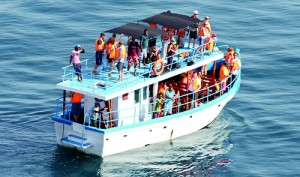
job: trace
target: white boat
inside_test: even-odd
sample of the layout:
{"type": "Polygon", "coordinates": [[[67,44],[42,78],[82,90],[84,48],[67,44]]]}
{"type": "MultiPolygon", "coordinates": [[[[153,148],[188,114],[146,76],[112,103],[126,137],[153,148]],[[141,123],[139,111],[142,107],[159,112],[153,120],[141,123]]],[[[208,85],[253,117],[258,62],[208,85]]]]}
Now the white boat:
{"type": "MultiPolygon", "coordinates": [[[[56,114],[51,118],[54,121],[57,143],[62,146],[77,149],[87,154],[91,154],[103,157],[145,146],[155,143],[165,141],[195,132],[209,125],[220,113],[228,101],[232,99],[239,90],[241,79],[241,68],[235,78],[229,77],[225,92],[215,89],[215,85],[212,81],[214,77],[218,79],[218,73],[220,66],[224,61],[224,52],[227,52],[228,45],[216,46],[219,50],[198,52],[198,47],[191,49],[187,49],[187,43],[185,43],[183,48],[178,49],[173,62],[180,64],[180,68],[172,68],[155,77],[151,77],[153,62],[138,69],[138,75],[135,76],[131,73],[124,77],[122,82],[116,82],[118,78],[118,74],[116,70],[112,70],[113,77],[108,77],[108,72],[106,68],[102,68],[98,69],[99,75],[92,75],[94,59],[88,59],[81,62],[83,66],[82,74],[83,78],[82,82],[77,81],[73,67],[67,66],[63,68],[62,82],[57,84],[57,88],[63,90],[63,97],[57,99],[56,114]],[[153,106],[156,102],[159,86],[162,83],[172,83],[176,91],[180,91],[180,94],[173,105],[172,114],[158,118],[153,118],[153,106]],[[196,99],[188,99],[189,96],[187,91],[188,83],[181,81],[181,76],[185,75],[189,79],[189,72],[199,68],[206,74],[202,76],[202,87],[200,93],[204,93],[204,97],[196,99]],[[82,113],[78,122],[75,122],[70,115],[71,109],[71,104],[66,96],[69,91],[80,93],[83,95],[82,106],[82,113]],[[107,108],[99,119],[95,119],[94,114],[94,110],[95,102],[99,102],[101,108],[107,108]],[[182,57],[178,56],[184,52],[188,52],[190,56],[182,57]],[[199,106],[195,107],[193,102],[199,102],[199,106]]],[[[162,34],[161,30],[152,28],[148,26],[140,24],[128,24],[107,31],[113,33],[129,35],[142,35],[144,28],[148,28],[150,37],[162,34]]],[[[186,21],[189,17],[183,15],[170,13],[168,14],[169,21],[177,20],[177,26],[168,26],[175,29],[188,26],[191,22],[186,21]]],[[[167,26],[161,22],[155,21],[156,24],[167,26]]],[[[161,41],[157,40],[155,45],[160,46],[161,41]]],[[[239,48],[234,50],[239,53],[239,48]]],[[[159,15],[166,15],[166,13],[158,14],[159,15]]]]}

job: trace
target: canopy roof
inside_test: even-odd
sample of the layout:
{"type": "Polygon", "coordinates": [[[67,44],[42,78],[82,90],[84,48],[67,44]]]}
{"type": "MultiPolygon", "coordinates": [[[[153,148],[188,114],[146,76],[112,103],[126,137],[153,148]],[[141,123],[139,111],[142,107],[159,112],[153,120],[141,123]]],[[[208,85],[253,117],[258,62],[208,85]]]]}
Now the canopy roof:
{"type": "Polygon", "coordinates": [[[168,12],[164,12],[142,20],[141,21],[149,23],[153,23],[168,27],[177,30],[181,28],[185,28],[196,23],[202,22],[201,21],[199,18],[195,19],[185,15],[168,12]]]}
{"type": "Polygon", "coordinates": [[[142,34],[143,34],[145,29],[149,30],[148,31],[148,34],[149,38],[152,38],[157,36],[163,34],[163,31],[159,29],[153,28],[152,28],[149,26],[138,24],[129,23],[122,26],[117,27],[106,31],[106,32],[119,34],[123,34],[125,35],[134,37],[135,39],[139,39],[142,34]]]}

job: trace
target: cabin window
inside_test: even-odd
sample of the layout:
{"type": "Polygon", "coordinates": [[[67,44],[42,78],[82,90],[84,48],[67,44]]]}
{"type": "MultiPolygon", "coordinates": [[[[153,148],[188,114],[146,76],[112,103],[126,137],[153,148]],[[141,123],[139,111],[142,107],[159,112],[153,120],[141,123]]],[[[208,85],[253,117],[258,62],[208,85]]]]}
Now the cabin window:
{"type": "Polygon", "coordinates": [[[134,91],[134,95],[135,103],[138,103],[140,100],[139,93],[140,95],[140,90],[139,89],[134,91]]]}
{"type": "Polygon", "coordinates": [[[123,100],[127,100],[128,98],[128,93],[124,94],[123,94],[122,98],[123,96],[123,100]]]}
{"type": "Polygon", "coordinates": [[[147,89],[148,91],[147,86],[143,88],[143,100],[146,100],[147,98],[147,89]]]}

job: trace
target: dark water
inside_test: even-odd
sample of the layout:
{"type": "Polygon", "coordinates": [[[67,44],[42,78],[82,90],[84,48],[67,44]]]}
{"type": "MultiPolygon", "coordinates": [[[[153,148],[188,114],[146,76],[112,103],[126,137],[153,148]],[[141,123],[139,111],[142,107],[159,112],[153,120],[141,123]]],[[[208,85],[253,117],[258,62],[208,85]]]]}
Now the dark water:
{"type": "Polygon", "coordinates": [[[300,148],[299,93],[300,87],[299,78],[300,72],[299,55],[300,0],[281,1],[277,0],[261,1],[231,0],[199,1],[195,0],[175,1],[139,1],[135,0],[123,1],[119,0],[102,2],[94,1],[78,1],[38,0],[34,1],[5,0],[0,2],[0,24],[1,78],[0,87],[1,93],[0,116],[0,168],[1,176],[197,176],[300,176],[300,148]],[[55,112],[55,99],[61,95],[61,91],[55,88],[55,84],[61,80],[61,68],[67,64],[70,52],[76,43],[84,44],[87,51],[82,57],[89,58],[94,55],[93,46],[94,40],[100,32],[127,22],[135,22],[139,19],[168,10],[189,15],[196,9],[202,18],[206,15],[211,16],[213,29],[217,34],[220,41],[241,48],[243,69],[241,89],[237,96],[228,104],[217,119],[208,128],[170,142],[161,143],[105,158],[84,155],[77,152],[59,147],[56,143],[53,124],[50,118],[55,112]]]}

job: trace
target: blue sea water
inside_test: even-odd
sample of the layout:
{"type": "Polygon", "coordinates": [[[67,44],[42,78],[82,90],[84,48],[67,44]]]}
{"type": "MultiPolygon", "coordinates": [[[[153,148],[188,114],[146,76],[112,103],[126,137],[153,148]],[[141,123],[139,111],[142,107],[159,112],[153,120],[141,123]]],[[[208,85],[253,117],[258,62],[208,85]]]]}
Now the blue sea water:
{"type": "Polygon", "coordinates": [[[147,176],[250,176],[300,176],[300,137],[299,104],[300,82],[298,77],[300,73],[300,32],[300,1],[296,0],[283,1],[275,0],[262,1],[230,0],[201,1],[193,0],[154,1],[146,0],[142,1],[134,0],[96,1],[20,0],[3,0],[0,5],[0,49],[1,53],[0,112],[0,176],[147,176]],[[62,91],[55,88],[55,84],[61,80],[61,67],[68,64],[70,52],[76,43],[85,44],[86,52],[82,58],[90,58],[94,56],[93,43],[100,32],[129,22],[133,22],[167,10],[188,15],[195,10],[199,11],[201,17],[210,16],[213,29],[217,34],[219,41],[241,49],[243,70],[241,88],[239,92],[210,126],[193,134],[167,142],[155,144],[120,154],[102,158],[82,154],[72,150],[59,147],[56,142],[53,124],[51,117],[55,110],[55,99],[62,95],[62,91]]]}

